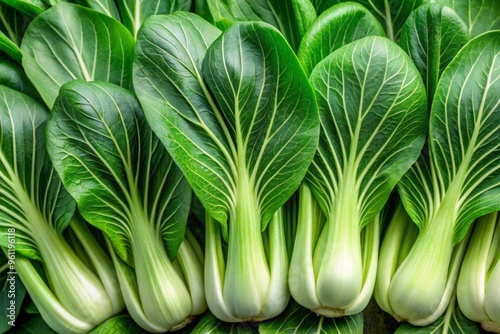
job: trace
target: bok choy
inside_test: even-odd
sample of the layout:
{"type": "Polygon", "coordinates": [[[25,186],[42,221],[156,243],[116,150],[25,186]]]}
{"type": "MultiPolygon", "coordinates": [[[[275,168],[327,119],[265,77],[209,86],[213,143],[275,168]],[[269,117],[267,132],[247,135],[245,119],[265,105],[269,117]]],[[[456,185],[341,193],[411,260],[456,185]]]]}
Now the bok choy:
{"type": "MultiPolygon", "coordinates": [[[[75,202],[65,190],[49,159],[45,145],[45,128],[49,114],[47,110],[30,97],[0,85],[0,244],[12,264],[10,271],[12,275],[18,274],[46,322],[55,330],[61,333],[85,333],[120,311],[123,307],[123,301],[120,293],[114,288],[117,284],[117,278],[113,267],[101,248],[97,245],[86,247],[94,261],[89,265],[82,261],[62,236],[62,232],[70,223],[75,231],[80,223],[73,217],[75,202]],[[30,261],[42,261],[46,282],[36,270],[30,261]]],[[[83,230],[78,237],[83,245],[87,245],[88,234],[83,230]]]]}
{"type": "Polygon", "coordinates": [[[126,89],[104,82],[87,82],[76,80],[63,85],[53,107],[47,126],[47,147],[55,168],[69,193],[75,198],[81,215],[89,222],[104,232],[112,245],[113,256],[126,306],[131,315],[140,326],[151,332],[163,332],[185,326],[194,315],[202,313],[206,308],[203,284],[203,261],[196,242],[186,231],[186,222],[191,200],[191,189],[165,149],[147,124],[141,108],[134,95],[126,89]]]}
{"type": "Polygon", "coordinates": [[[134,85],[149,122],[185,175],[207,212],[205,280],[209,308],[218,319],[231,322],[268,319],[281,313],[289,301],[288,280],[288,258],[281,207],[297,189],[315,152],[319,133],[319,119],[313,91],[294,53],[282,35],[270,25],[262,22],[235,23],[223,33],[195,14],[175,13],[169,16],[150,18],[139,32],[134,69],[134,85]]]}
{"type": "Polygon", "coordinates": [[[424,86],[416,68],[402,49],[384,37],[365,37],[338,49],[316,65],[310,76],[311,83],[315,89],[320,113],[321,132],[318,149],[301,188],[298,227],[290,267],[289,281],[292,297],[302,305],[320,314],[332,317],[354,314],[363,310],[370,300],[375,282],[380,232],[378,215],[398,181],[418,157],[425,140],[427,127],[426,98],[424,86]]]}
{"type": "Polygon", "coordinates": [[[468,42],[446,68],[439,79],[431,108],[429,138],[429,148],[398,184],[398,190],[405,208],[412,220],[419,228],[419,233],[411,250],[392,276],[386,290],[389,310],[396,318],[420,325],[426,325],[437,319],[444,311],[451,297],[451,293],[456,281],[461,258],[454,255],[454,250],[467,234],[470,226],[477,217],[499,210],[500,206],[500,93],[500,31],[484,33],[468,42]]]}

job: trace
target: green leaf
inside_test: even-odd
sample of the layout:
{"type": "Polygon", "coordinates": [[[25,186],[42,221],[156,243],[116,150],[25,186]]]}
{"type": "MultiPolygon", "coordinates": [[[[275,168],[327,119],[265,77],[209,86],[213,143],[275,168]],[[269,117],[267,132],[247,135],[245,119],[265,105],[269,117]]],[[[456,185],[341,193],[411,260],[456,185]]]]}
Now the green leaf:
{"type": "Polygon", "coordinates": [[[481,333],[476,323],[466,318],[462,313],[456,303],[452,302],[449,307],[447,312],[437,320],[428,326],[416,326],[406,323],[402,324],[396,331],[395,334],[424,334],[428,333],[443,334],[451,333],[452,334],[458,333],[477,334],[481,333]]]}
{"type": "Polygon", "coordinates": [[[121,315],[109,319],[104,322],[88,334],[141,334],[146,332],[138,326],[132,319],[129,315],[121,315]]]}
{"type": "MultiPolygon", "coordinates": [[[[1,275],[1,282],[2,282],[0,294],[0,307],[3,313],[0,319],[0,333],[4,333],[14,326],[19,325],[18,318],[24,298],[26,294],[26,290],[19,277],[15,272],[15,270],[11,270],[8,260],[2,251],[0,251],[1,275]]],[[[14,266],[13,262],[11,266],[14,266]]]]}
{"type": "Polygon", "coordinates": [[[360,38],[372,35],[385,36],[383,28],[377,20],[367,9],[360,5],[355,3],[342,3],[328,9],[321,14],[313,24],[309,31],[304,36],[300,44],[297,55],[306,73],[310,74],[315,66],[323,59],[331,53],[342,46],[360,38]]]}
{"type": "Polygon", "coordinates": [[[138,41],[137,60],[134,81],[139,98],[143,103],[148,120],[169,150],[185,174],[200,200],[211,215],[222,224],[226,223],[229,211],[234,217],[236,201],[236,182],[240,173],[249,173],[252,190],[248,190],[258,199],[263,225],[296,189],[315,143],[316,124],[312,91],[293,54],[278,32],[265,24],[237,24],[226,33],[226,37],[211,46],[211,51],[206,57],[202,77],[200,67],[209,39],[202,40],[202,32],[213,40],[218,32],[199,19],[191,16],[178,14],[164,19],[163,26],[153,20],[146,24],[138,41]],[[171,32],[170,24],[175,27],[182,27],[186,34],[185,43],[180,45],[168,42],[178,40],[171,32]],[[164,44],[154,43],[155,36],[163,36],[164,44]],[[209,88],[214,95],[215,102],[208,92],[209,88]],[[255,30],[262,35],[257,40],[255,30]],[[189,64],[183,59],[193,59],[189,64]],[[232,50],[224,45],[233,45],[232,50]]]}
{"type": "Polygon", "coordinates": [[[485,32],[500,29],[500,1],[482,0],[436,0],[437,3],[450,7],[456,11],[456,12],[467,25],[471,38],[473,38],[485,32]]]}
{"type": "MultiPolygon", "coordinates": [[[[262,0],[257,1],[247,0],[229,0],[228,5],[235,18],[240,21],[262,21],[272,25],[280,31],[294,50],[297,50],[301,37],[298,29],[305,28],[296,17],[297,11],[300,7],[305,8],[305,1],[301,0],[284,0],[280,1],[262,0]]],[[[308,17],[307,21],[311,20],[308,17]]]]}
{"type": "Polygon", "coordinates": [[[146,225],[157,231],[163,238],[170,258],[174,259],[178,248],[183,239],[190,200],[190,190],[185,180],[159,141],[148,126],[138,102],[132,93],[115,85],[102,82],[86,83],[79,80],[68,83],[62,87],[47,128],[47,146],[55,167],[62,179],[65,186],[78,203],[79,211],[85,219],[108,235],[120,257],[129,264],[133,265],[132,249],[136,225],[146,225]]]}
{"type": "Polygon", "coordinates": [[[9,6],[17,10],[27,16],[31,18],[36,16],[40,14],[44,11],[49,7],[44,1],[40,0],[0,0],[9,6]]]}
{"type": "MultiPolygon", "coordinates": [[[[373,14],[380,22],[384,27],[388,38],[394,41],[398,41],[401,29],[411,12],[421,5],[430,1],[428,0],[357,0],[354,1],[362,5],[372,12],[373,14]]],[[[319,14],[334,5],[343,2],[347,2],[352,0],[315,0],[313,2],[319,14]]]]}
{"type": "Polygon", "coordinates": [[[46,323],[40,315],[31,315],[27,321],[23,322],[16,326],[17,327],[8,333],[11,334],[37,334],[41,333],[48,334],[56,334],[57,332],[51,329],[46,323]]]}
{"type": "Polygon", "coordinates": [[[471,40],[460,52],[445,70],[439,82],[431,112],[429,140],[431,150],[430,175],[413,169],[402,181],[400,191],[405,207],[414,207],[408,212],[420,212],[426,215],[411,216],[422,228],[439,208],[431,204],[438,203],[449,193],[456,196],[454,221],[449,223],[454,232],[454,243],[458,243],[466,233],[470,225],[475,218],[500,209],[500,143],[497,139],[500,135],[500,55],[500,32],[490,32],[471,40]],[[422,191],[414,191],[412,184],[423,184],[422,191]]]}
{"type": "Polygon", "coordinates": [[[318,64],[311,75],[310,80],[315,88],[319,106],[322,130],[318,150],[306,178],[325,213],[329,215],[335,212],[334,203],[342,201],[342,191],[354,192],[354,198],[350,197],[349,201],[356,201],[359,209],[359,221],[353,223],[361,227],[371,221],[382,208],[395,185],[417,158],[424,142],[427,126],[426,99],[423,84],[416,69],[404,52],[395,44],[382,37],[365,37],[338,50],[318,64]]]}
{"type": "Polygon", "coordinates": [[[75,203],[63,187],[58,176],[53,169],[45,148],[45,123],[48,117],[48,111],[34,100],[26,95],[0,85],[0,220],[0,246],[7,247],[9,243],[7,236],[9,228],[15,228],[16,242],[16,251],[21,254],[34,259],[39,259],[38,246],[45,236],[36,233],[47,226],[51,226],[60,234],[67,225],[73,214],[75,203]]]}
{"type": "Polygon", "coordinates": [[[170,14],[176,11],[189,11],[191,7],[191,0],[119,0],[118,3],[122,16],[122,22],[127,27],[134,37],[137,37],[137,32],[146,18],[152,15],[161,15],[170,14]]]}
{"type": "Polygon", "coordinates": [[[21,51],[19,47],[22,38],[23,32],[24,19],[18,11],[13,8],[8,6],[1,2],[0,3],[0,51],[2,51],[19,63],[21,63],[22,55],[21,51]]]}
{"type": "Polygon", "coordinates": [[[66,82],[77,79],[83,79],[87,81],[100,80],[107,81],[127,88],[131,87],[131,77],[133,50],[135,43],[130,33],[117,21],[105,15],[81,6],[67,3],[60,3],[36,17],[29,26],[24,36],[21,48],[23,55],[23,66],[27,75],[39,92],[46,104],[51,108],[61,86],[66,82]]]}
{"type": "Polygon", "coordinates": [[[237,20],[232,14],[227,4],[222,0],[206,0],[208,10],[206,16],[205,14],[206,19],[222,30],[226,30],[233,23],[237,20]]]}
{"type": "Polygon", "coordinates": [[[257,333],[257,329],[255,324],[251,323],[244,322],[236,323],[232,323],[224,322],[218,319],[211,313],[207,313],[203,318],[201,318],[196,326],[190,333],[193,334],[207,334],[214,333],[237,334],[246,334],[257,333]]]}
{"type": "MultiPolygon", "coordinates": [[[[137,60],[134,64],[134,85],[149,123],[162,141],[168,147],[165,137],[170,133],[165,124],[165,109],[181,110],[186,113],[190,112],[190,119],[196,120],[200,111],[210,110],[211,106],[207,99],[208,93],[207,88],[202,83],[201,72],[201,63],[208,47],[220,33],[218,29],[194,14],[179,12],[168,16],[150,17],[144,24],[139,34],[137,44],[137,60]]],[[[227,216],[224,209],[220,214],[215,213],[223,206],[225,194],[219,184],[211,184],[219,179],[218,175],[224,170],[228,170],[228,166],[218,166],[215,172],[210,169],[202,170],[198,177],[194,171],[187,174],[195,178],[202,177],[199,181],[208,180],[208,184],[199,185],[193,184],[196,192],[204,193],[204,197],[213,197],[215,204],[205,203],[219,220],[225,221],[227,216]]],[[[219,152],[208,145],[211,133],[213,138],[223,138],[222,130],[212,130],[210,134],[196,133],[202,148],[209,150],[210,154],[214,155],[213,165],[224,164],[223,159],[219,152]]],[[[177,164],[181,166],[186,165],[193,166],[192,157],[187,156],[182,164],[174,155],[177,164]]],[[[215,124],[209,114],[202,117],[209,117],[210,123],[215,124]]]]}
{"type": "Polygon", "coordinates": [[[117,3],[113,0],[76,0],[75,2],[83,6],[88,7],[96,11],[104,14],[117,20],[117,21],[121,21],[121,17],[118,8],[117,3]]]}
{"type": "Polygon", "coordinates": [[[0,84],[21,92],[28,95],[36,100],[41,103],[42,102],[41,98],[38,93],[29,80],[21,67],[8,58],[0,54],[0,84]]]}
{"type": "Polygon", "coordinates": [[[458,52],[469,40],[469,33],[465,24],[452,9],[436,4],[426,4],[413,11],[404,25],[401,32],[400,46],[409,54],[412,60],[419,70],[427,90],[429,106],[429,110],[439,78],[444,70],[458,52]]]}
{"type": "Polygon", "coordinates": [[[311,334],[315,333],[332,334],[363,334],[363,314],[359,313],[355,315],[336,318],[331,318],[320,316],[301,306],[294,302],[291,302],[281,315],[273,319],[263,322],[259,324],[259,334],[288,334],[296,333],[311,334]]]}
{"type": "Polygon", "coordinates": [[[317,18],[316,10],[312,4],[309,0],[292,0],[292,5],[297,25],[298,33],[300,38],[302,38],[306,32],[310,29],[314,22],[317,18]]]}

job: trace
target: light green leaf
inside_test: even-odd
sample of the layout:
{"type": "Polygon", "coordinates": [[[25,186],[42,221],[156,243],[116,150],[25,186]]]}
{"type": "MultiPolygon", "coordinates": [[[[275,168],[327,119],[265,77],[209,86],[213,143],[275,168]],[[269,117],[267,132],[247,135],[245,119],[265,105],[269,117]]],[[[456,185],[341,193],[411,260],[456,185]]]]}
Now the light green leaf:
{"type": "Polygon", "coordinates": [[[475,37],[487,31],[500,29],[500,2],[496,0],[434,0],[438,3],[450,7],[456,11],[456,12],[467,25],[471,38],[475,37]]]}
{"type": "Polygon", "coordinates": [[[302,38],[306,32],[310,29],[317,17],[316,11],[310,0],[292,0],[292,5],[294,13],[298,31],[299,37],[302,38]]]}
{"type": "Polygon", "coordinates": [[[127,27],[134,37],[137,37],[137,32],[146,18],[152,15],[163,15],[170,14],[176,11],[189,11],[191,7],[191,0],[119,0],[118,3],[122,16],[122,22],[127,27]]]}
{"type": "Polygon", "coordinates": [[[297,55],[306,73],[310,74],[317,63],[342,46],[363,37],[372,35],[385,36],[383,28],[377,20],[367,9],[360,5],[355,3],[341,3],[326,10],[319,16],[310,29],[304,36],[300,44],[297,55]]]}
{"type": "Polygon", "coordinates": [[[130,33],[117,21],[105,15],[81,6],[67,3],[60,3],[36,17],[29,26],[24,36],[21,48],[23,55],[23,66],[27,75],[39,92],[46,104],[51,108],[61,86],[66,82],[77,79],[83,79],[87,81],[100,80],[107,81],[129,89],[131,82],[131,77],[133,50],[135,43],[130,33]]]}
{"type": "Polygon", "coordinates": [[[47,147],[56,169],[61,176],[65,186],[78,203],[79,211],[85,219],[106,233],[109,237],[121,258],[133,266],[132,250],[137,226],[141,225],[148,226],[156,231],[163,237],[169,256],[173,259],[184,236],[185,227],[190,201],[190,188],[160,142],[153,134],[147,124],[141,109],[133,94],[117,86],[102,82],[87,83],[80,81],[74,81],[63,86],[47,127],[47,147]]]}
{"type": "Polygon", "coordinates": [[[48,117],[48,111],[31,98],[19,92],[10,89],[4,86],[0,86],[0,217],[0,229],[1,233],[0,246],[8,247],[8,228],[15,228],[16,242],[16,251],[33,259],[40,259],[38,251],[39,242],[46,236],[41,236],[38,232],[49,226],[55,229],[59,234],[66,227],[74,211],[75,203],[63,188],[59,178],[53,169],[45,148],[45,123],[48,117]]]}
{"type": "MultiPolygon", "coordinates": [[[[421,5],[430,1],[428,0],[357,0],[353,1],[362,5],[372,12],[374,16],[378,19],[386,31],[387,37],[393,41],[398,41],[401,29],[411,12],[421,5]]],[[[347,2],[352,0],[314,0],[313,2],[319,14],[334,5],[343,2],[347,2]]]]}
{"type": "Polygon", "coordinates": [[[427,90],[429,106],[429,110],[439,78],[444,70],[458,52],[462,46],[468,42],[469,38],[469,33],[465,24],[452,9],[436,4],[426,4],[413,11],[402,28],[400,44],[403,49],[408,53],[419,70],[427,90]]]}
{"type": "Polygon", "coordinates": [[[259,324],[259,334],[291,334],[295,333],[312,334],[316,333],[329,334],[363,334],[363,314],[359,313],[355,315],[336,318],[329,318],[315,314],[308,309],[302,307],[295,302],[291,302],[281,315],[273,319],[263,322],[259,324]]]}

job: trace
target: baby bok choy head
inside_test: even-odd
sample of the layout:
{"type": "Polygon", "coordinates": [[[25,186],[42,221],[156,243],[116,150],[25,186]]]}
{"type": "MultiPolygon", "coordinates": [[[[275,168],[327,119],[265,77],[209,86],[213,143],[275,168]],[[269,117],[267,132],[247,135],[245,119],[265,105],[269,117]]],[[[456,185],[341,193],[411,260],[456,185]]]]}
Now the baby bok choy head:
{"type": "Polygon", "coordinates": [[[56,331],[62,333],[82,333],[87,332],[108,318],[119,312],[123,307],[123,301],[120,294],[112,288],[118,283],[113,266],[101,248],[92,241],[88,242],[88,232],[85,228],[79,229],[81,223],[75,220],[71,222],[73,229],[81,233],[76,235],[94,262],[92,268],[82,261],[62,236],[62,232],[70,224],[75,208],[75,202],[63,187],[59,178],[53,167],[45,148],[45,128],[49,113],[45,108],[26,95],[0,85],[0,244],[11,263],[10,271],[18,273],[28,292],[47,324],[56,331]],[[47,282],[43,280],[30,261],[42,261],[47,282]]]}
{"type": "MultiPolygon", "coordinates": [[[[443,72],[438,82],[431,109],[428,144],[429,148],[402,179],[398,186],[403,205],[411,219],[420,229],[414,244],[406,257],[390,277],[384,293],[388,311],[397,318],[418,325],[426,325],[434,321],[444,312],[451,297],[451,293],[456,281],[461,260],[455,251],[467,235],[470,226],[476,218],[500,209],[500,32],[496,31],[483,34],[468,42],[453,59],[443,72]]],[[[389,269],[381,266],[379,272],[389,269]]]]}
{"type": "Polygon", "coordinates": [[[365,37],[338,49],[320,62],[311,73],[310,80],[315,90],[319,108],[321,128],[318,149],[301,188],[298,225],[290,268],[289,282],[292,296],[302,305],[320,314],[332,317],[354,314],[363,310],[370,300],[375,282],[380,232],[378,215],[398,181],[418,157],[425,140],[427,121],[425,88],[417,70],[403,50],[384,37],[365,37]]]}
{"type": "Polygon", "coordinates": [[[55,167],[68,191],[76,200],[80,212],[85,219],[105,233],[112,245],[112,251],[127,309],[138,325],[151,332],[162,332],[184,326],[192,316],[203,312],[206,308],[202,276],[203,259],[197,255],[193,238],[185,237],[187,215],[191,201],[191,189],[183,176],[146,122],[140,106],[134,95],[126,89],[104,82],[86,82],[78,80],[63,85],[55,102],[47,127],[47,147],[55,167]]]}
{"type": "Polygon", "coordinates": [[[279,32],[268,24],[260,22],[235,23],[222,34],[218,29],[194,14],[176,13],[169,16],[149,18],[139,33],[134,68],[134,85],[149,122],[185,175],[207,212],[205,279],[209,309],[220,319],[231,322],[266,319],[278,315],[286,306],[289,299],[287,280],[288,266],[282,206],[298,187],[314,154],[319,134],[319,120],[313,91],[292,50],[279,32]]]}
{"type": "Polygon", "coordinates": [[[457,284],[457,296],[458,304],[464,315],[468,318],[481,324],[484,329],[496,333],[500,333],[500,222],[500,216],[499,212],[493,212],[476,220],[463,262],[462,262],[457,284]]]}

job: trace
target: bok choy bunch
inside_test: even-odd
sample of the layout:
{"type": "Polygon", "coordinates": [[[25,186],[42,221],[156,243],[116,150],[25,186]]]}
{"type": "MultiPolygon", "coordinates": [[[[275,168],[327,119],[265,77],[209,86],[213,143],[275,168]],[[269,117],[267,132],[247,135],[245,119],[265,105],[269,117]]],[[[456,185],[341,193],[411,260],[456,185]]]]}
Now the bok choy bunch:
{"type": "Polygon", "coordinates": [[[75,202],[65,190],[49,159],[45,145],[45,128],[49,114],[47,110],[31,98],[19,92],[0,85],[0,244],[11,263],[10,272],[17,272],[28,292],[47,324],[56,331],[62,333],[85,333],[123,309],[123,300],[117,288],[117,277],[111,262],[104,252],[77,218],[72,218],[75,210],[75,202]],[[61,235],[68,225],[73,229],[90,260],[89,265],[80,258],[61,235]],[[31,261],[42,261],[44,274],[37,272],[31,261]]]}
{"type": "Polygon", "coordinates": [[[500,333],[500,218],[498,211],[491,214],[478,218],[475,224],[461,267],[457,285],[457,296],[458,304],[464,315],[468,318],[481,324],[484,329],[496,333],[500,333]]]}
{"type": "Polygon", "coordinates": [[[294,53],[281,34],[269,24],[259,22],[235,23],[223,33],[202,18],[189,13],[175,13],[168,16],[150,17],[139,32],[136,51],[137,57],[134,67],[134,85],[149,122],[185,175],[206,210],[205,282],[209,309],[220,319],[231,322],[268,319],[282,312],[289,301],[288,278],[288,263],[282,206],[297,189],[315,152],[319,133],[319,119],[313,90],[294,53]]]}
{"type": "Polygon", "coordinates": [[[339,48],[316,65],[310,76],[310,80],[315,90],[320,112],[321,131],[319,145],[300,192],[299,215],[297,231],[290,267],[289,281],[292,297],[302,305],[320,314],[332,317],[354,314],[363,310],[370,300],[375,282],[380,232],[378,215],[398,181],[418,157],[424,143],[427,128],[426,97],[424,86],[417,70],[407,55],[395,44],[383,37],[365,37],[339,48]]]}
{"type": "Polygon", "coordinates": [[[75,80],[63,85],[55,102],[47,126],[47,147],[55,168],[67,190],[76,200],[80,212],[85,219],[106,234],[112,246],[113,256],[126,306],[133,319],[143,328],[151,332],[161,332],[182,327],[190,321],[192,316],[203,312],[206,308],[203,284],[203,257],[196,241],[185,228],[191,200],[191,189],[182,174],[146,122],[140,106],[134,95],[127,90],[110,83],[75,80]]]}
{"type": "Polygon", "coordinates": [[[418,236],[404,260],[396,268],[379,266],[379,271],[392,270],[394,274],[383,274],[389,282],[382,293],[386,310],[397,318],[418,325],[426,325],[437,319],[444,311],[449,302],[462,258],[453,252],[468,234],[469,227],[476,218],[500,209],[500,92],[500,32],[494,31],[478,36],[466,44],[443,71],[436,88],[431,108],[428,143],[430,150],[424,152],[419,160],[402,179],[398,186],[403,205],[411,219],[419,228],[418,236]]]}

